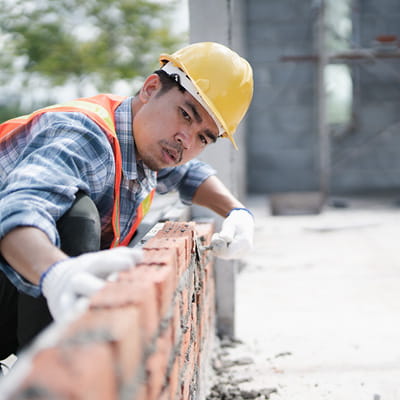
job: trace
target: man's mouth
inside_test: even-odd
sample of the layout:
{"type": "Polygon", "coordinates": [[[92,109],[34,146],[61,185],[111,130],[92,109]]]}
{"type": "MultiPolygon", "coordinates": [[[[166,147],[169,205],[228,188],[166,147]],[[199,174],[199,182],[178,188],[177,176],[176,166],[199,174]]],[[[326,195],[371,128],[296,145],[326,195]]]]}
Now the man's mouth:
{"type": "Polygon", "coordinates": [[[163,150],[167,157],[168,158],[174,163],[176,164],[182,161],[182,149],[175,148],[171,147],[167,146],[169,147],[163,147],[163,150]]]}

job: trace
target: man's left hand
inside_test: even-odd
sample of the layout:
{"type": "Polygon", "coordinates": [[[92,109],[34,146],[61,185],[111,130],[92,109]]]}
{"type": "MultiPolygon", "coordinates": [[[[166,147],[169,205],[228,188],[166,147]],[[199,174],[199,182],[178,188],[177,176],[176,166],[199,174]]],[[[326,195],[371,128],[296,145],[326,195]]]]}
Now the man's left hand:
{"type": "Polygon", "coordinates": [[[232,209],[222,224],[222,228],[220,232],[213,235],[211,242],[211,246],[213,254],[218,257],[224,259],[241,259],[251,251],[253,247],[254,225],[254,218],[252,214],[249,210],[242,208],[232,209]]]}

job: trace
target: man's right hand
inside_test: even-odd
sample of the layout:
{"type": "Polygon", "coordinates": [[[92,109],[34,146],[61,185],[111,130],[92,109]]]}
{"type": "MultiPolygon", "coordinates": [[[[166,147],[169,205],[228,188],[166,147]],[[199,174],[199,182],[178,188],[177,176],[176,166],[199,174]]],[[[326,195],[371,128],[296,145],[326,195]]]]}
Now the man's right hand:
{"type": "Polygon", "coordinates": [[[134,249],[126,247],[119,247],[114,249],[85,254],[80,256],[61,260],[48,268],[42,275],[40,279],[40,286],[43,294],[46,298],[50,312],[55,320],[61,320],[73,307],[78,300],[83,297],[88,297],[100,289],[104,286],[107,278],[113,273],[133,267],[142,260],[142,251],[138,249],[134,249]]]}

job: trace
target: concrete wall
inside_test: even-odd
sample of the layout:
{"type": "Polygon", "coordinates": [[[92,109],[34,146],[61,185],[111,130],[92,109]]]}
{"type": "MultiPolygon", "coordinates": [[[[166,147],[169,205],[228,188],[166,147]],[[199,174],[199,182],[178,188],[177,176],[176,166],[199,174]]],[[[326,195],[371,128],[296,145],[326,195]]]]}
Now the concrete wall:
{"type": "MultiPolygon", "coordinates": [[[[249,0],[246,4],[246,36],[249,58],[255,70],[255,98],[249,114],[247,139],[248,157],[248,187],[251,192],[262,193],[313,190],[319,187],[319,149],[317,121],[317,77],[315,60],[281,62],[281,56],[300,56],[316,54],[316,44],[315,25],[318,2],[310,0],[283,0],[279,1],[249,0]]],[[[349,129],[335,129],[336,134],[331,135],[332,161],[331,166],[331,192],[340,193],[398,189],[400,185],[400,159],[397,154],[400,144],[400,89],[399,58],[379,58],[360,61],[346,62],[351,65],[354,82],[354,102],[353,109],[354,119],[349,129]]],[[[353,48],[372,48],[375,37],[386,34],[396,35],[400,40],[400,2],[396,0],[371,1],[367,0],[353,0],[353,48]]]]}
{"type": "Polygon", "coordinates": [[[313,190],[318,187],[318,139],[315,110],[316,100],[316,79],[315,62],[282,62],[281,57],[288,56],[310,54],[314,53],[314,23],[316,14],[312,7],[313,1],[282,0],[278,1],[247,0],[246,34],[249,60],[253,64],[255,75],[255,97],[250,112],[248,124],[248,187],[251,192],[264,193],[292,190],[313,190]]]}
{"type": "MultiPolygon", "coordinates": [[[[335,192],[371,191],[400,189],[400,159],[399,155],[400,143],[400,58],[377,58],[374,60],[351,62],[354,84],[354,128],[343,135],[332,139],[333,149],[333,158],[332,184],[335,192]]],[[[363,0],[357,0],[353,9],[353,38],[355,45],[361,48],[374,48],[376,36],[389,34],[396,35],[400,40],[400,2],[396,0],[380,0],[379,2],[363,0]]]]}
{"type": "Polygon", "coordinates": [[[212,232],[212,225],[206,224],[168,222],[144,246],[144,261],[133,269],[119,273],[118,280],[109,283],[91,298],[89,309],[76,318],[50,326],[25,353],[21,354],[11,372],[0,380],[0,398],[5,400],[34,398],[39,399],[84,399],[109,400],[114,399],[153,400],[204,399],[209,390],[212,352],[215,332],[215,295],[212,263],[206,253],[199,253],[198,244],[208,245],[212,232]]]}

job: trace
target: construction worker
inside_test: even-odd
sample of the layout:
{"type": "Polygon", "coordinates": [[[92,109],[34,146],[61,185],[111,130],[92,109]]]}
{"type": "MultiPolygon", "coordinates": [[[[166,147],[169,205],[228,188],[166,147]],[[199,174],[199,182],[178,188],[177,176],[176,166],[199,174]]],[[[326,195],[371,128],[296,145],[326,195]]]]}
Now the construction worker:
{"type": "Polygon", "coordinates": [[[240,258],[251,248],[254,223],[252,214],[219,180],[210,166],[195,159],[207,146],[222,137],[228,138],[236,148],[233,136],[251,101],[253,89],[252,70],[247,61],[223,45],[211,42],[202,42],[187,46],[171,55],[160,55],[160,70],[148,76],[138,94],[132,98],[103,94],[41,109],[29,115],[4,122],[0,129],[0,360],[19,350],[52,320],[60,320],[71,310],[78,299],[88,297],[102,287],[110,274],[133,266],[140,261],[140,252],[127,246],[150,205],[155,189],[161,194],[178,189],[182,203],[204,205],[225,218],[221,230],[213,239],[224,244],[215,250],[217,256],[228,259],[240,258]]]}

